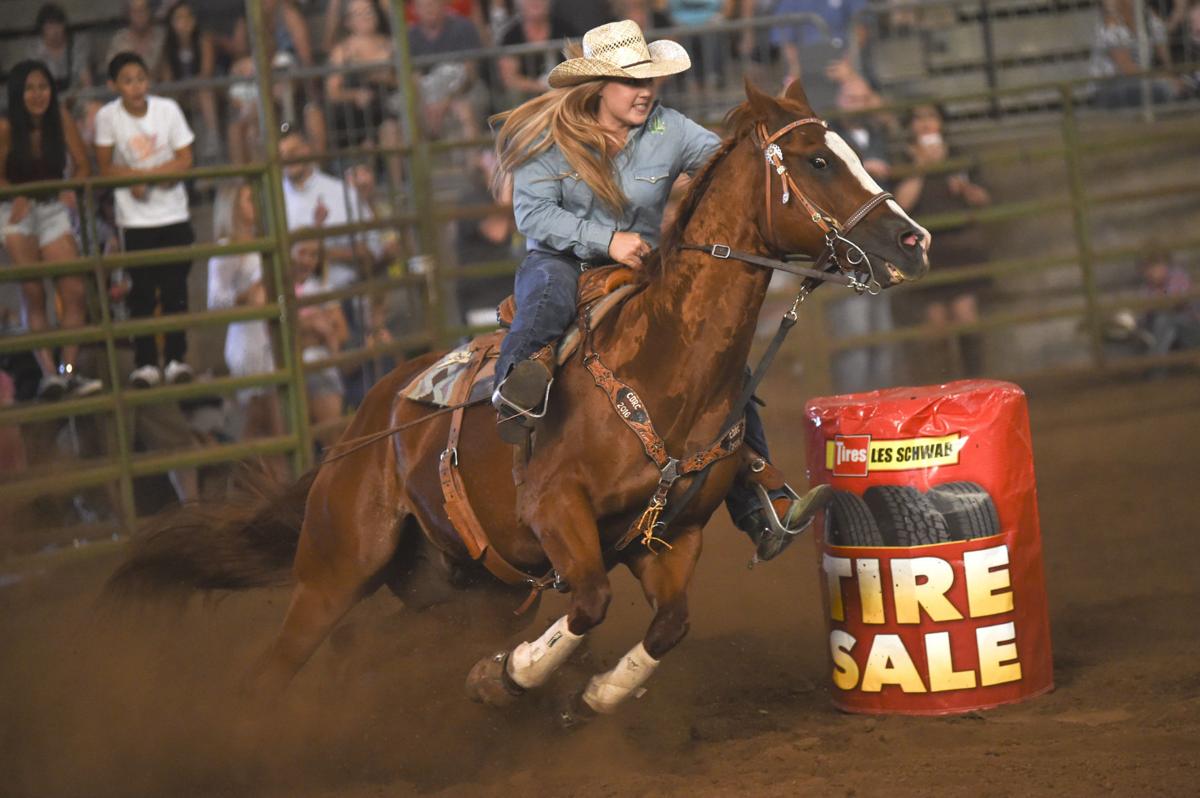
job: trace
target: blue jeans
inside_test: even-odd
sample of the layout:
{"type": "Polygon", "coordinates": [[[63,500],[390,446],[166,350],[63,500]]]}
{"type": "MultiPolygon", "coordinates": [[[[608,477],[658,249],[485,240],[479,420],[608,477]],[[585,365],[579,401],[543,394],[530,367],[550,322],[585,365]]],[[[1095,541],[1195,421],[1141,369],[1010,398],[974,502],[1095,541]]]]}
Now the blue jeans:
{"type": "Polygon", "coordinates": [[[531,356],[540,349],[563,335],[575,316],[578,282],[581,272],[579,261],[561,255],[535,250],[528,253],[515,274],[514,297],[517,309],[511,328],[503,339],[495,373],[497,384],[505,378],[514,364],[531,356]]]}
{"type": "MultiPolygon", "coordinates": [[[[514,292],[517,309],[511,328],[503,340],[496,368],[497,384],[503,379],[514,364],[530,356],[563,335],[575,316],[578,279],[581,272],[579,262],[561,255],[540,251],[530,251],[516,272],[514,292]]],[[[726,506],[735,522],[759,507],[757,495],[751,486],[738,481],[726,497],[726,506]]],[[[746,423],[745,444],[769,459],[765,430],[755,405],[752,401],[747,404],[745,412],[746,423]]],[[[783,493],[772,491],[772,498],[783,493]]]]}

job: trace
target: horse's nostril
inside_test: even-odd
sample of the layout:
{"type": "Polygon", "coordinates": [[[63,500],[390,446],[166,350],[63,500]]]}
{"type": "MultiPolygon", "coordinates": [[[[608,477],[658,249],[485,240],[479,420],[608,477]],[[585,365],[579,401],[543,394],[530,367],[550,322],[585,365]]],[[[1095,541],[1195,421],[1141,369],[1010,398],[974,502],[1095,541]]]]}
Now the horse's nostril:
{"type": "Polygon", "coordinates": [[[914,248],[919,245],[920,241],[922,240],[922,236],[917,231],[909,231],[901,236],[900,241],[902,245],[907,248],[914,248]]]}

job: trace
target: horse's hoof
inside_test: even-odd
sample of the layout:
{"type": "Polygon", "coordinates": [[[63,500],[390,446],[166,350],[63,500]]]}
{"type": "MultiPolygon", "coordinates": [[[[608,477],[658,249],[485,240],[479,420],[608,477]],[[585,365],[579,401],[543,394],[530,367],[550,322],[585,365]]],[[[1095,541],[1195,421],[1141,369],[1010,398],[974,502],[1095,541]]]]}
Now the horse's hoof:
{"type": "Polygon", "coordinates": [[[473,666],[467,677],[466,686],[468,697],[475,701],[499,708],[508,707],[515,703],[525,691],[511,679],[506,670],[508,651],[501,651],[480,660],[473,666]]]}
{"type": "Polygon", "coordinates": [[[595,719],[599,715],[584,702],[582,696],[582,691],[576,690],[563,695],[556,701],[555,712],[555,718],[561,728],[568,731],[575,730],[595,719]]]}

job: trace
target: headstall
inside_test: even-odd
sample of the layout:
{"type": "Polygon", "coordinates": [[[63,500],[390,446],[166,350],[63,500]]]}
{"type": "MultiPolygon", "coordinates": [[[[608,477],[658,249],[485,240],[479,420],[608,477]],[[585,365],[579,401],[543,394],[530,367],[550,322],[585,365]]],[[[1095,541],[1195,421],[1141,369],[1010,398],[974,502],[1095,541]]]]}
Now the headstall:
{"type": "MultiPolygon", "coordinates": [[[[772,188],[774,183],[772,172],[779,177],[781,190],[779,198],[780,205],[789,206],[794,198],[803,207],[808,219],[823,232],[825,245],[809,268],[733,250],[725,244],[681,245],[682,249],[705,251],[717,258],[726,259],[731,258],[768,268],[791,272],[815,280],[833,282],[849,286],[860,293],[878,294],[882,289],[869,256],[863,248],[847,237],[851,230],[879,205],[895,197],[890,193],[882,191],[872,196],[843,222],[824,210],[797,186],[790,173],[777,140],[796,129],[809,123],[827,127],[826,121],[816,117],[808,117],[793,121],[771,134],[762,122],[756,126],[753,139],[762,152],[764,160],[764,196],[766,228],[764,237],[772,248],[779,250],[774,240],[772,188]],[[837,271],[828,270],[830,265],[837,266],[837,271]],[[844,253],[837,252],[840,244],[844,253]]],[[[806,295],[813,286],[806,285],[801,294],[806,295]]]]}

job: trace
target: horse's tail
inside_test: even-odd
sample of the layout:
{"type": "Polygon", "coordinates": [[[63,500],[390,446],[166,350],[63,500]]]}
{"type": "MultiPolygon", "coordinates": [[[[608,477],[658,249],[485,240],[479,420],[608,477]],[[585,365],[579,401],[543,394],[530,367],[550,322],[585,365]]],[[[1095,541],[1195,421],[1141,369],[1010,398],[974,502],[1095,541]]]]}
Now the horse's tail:
{"type": "Polygon", "coordinates": [[[318,470],[314,467],[291,485],[271,484],[257,486],[253,494],[208,508],[201,504],[185,506],[152,523],[132,540],[126,559],[106,583],[105,595],[110,598],[169,596],[182,598],[194,591],[235,590],[287,584],[290,580],[290,566],[297,549],[306,499],[318,470]]]}

